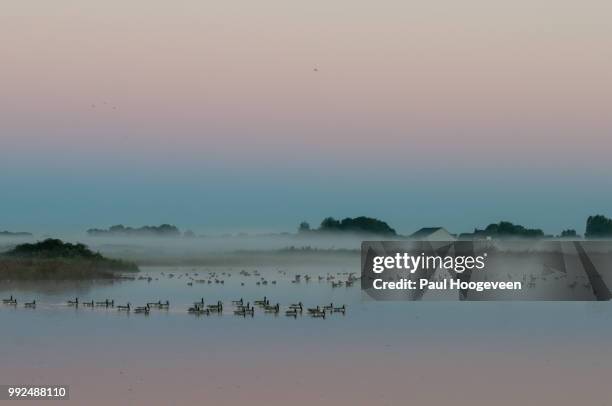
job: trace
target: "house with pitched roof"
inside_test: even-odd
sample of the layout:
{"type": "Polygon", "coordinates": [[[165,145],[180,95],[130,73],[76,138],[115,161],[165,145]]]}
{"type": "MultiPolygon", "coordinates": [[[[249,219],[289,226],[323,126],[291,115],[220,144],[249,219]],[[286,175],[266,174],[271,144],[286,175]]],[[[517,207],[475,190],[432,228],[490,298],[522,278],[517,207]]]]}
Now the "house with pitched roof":
{"type": "Polygon", "coordinates": [[[433,241],[452,241],[456,240],[456,237],[448,232],[445,228],[441,227],[426,227],[422,228],[408,237],[416,240],[433,241]]]}

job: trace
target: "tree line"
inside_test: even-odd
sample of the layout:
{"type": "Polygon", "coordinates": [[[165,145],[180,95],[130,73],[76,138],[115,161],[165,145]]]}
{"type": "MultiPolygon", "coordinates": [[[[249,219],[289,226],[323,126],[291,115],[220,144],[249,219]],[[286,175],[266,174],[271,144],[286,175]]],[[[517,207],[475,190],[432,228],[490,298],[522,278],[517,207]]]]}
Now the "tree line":
{"type": "MultiPolygon", "coordinates": [[[[301,234],[316,233],[340,233],[347,232],[379,235],[392,237],[398,236],[397,232],[384,221],[374,218],[362,216],[353,218],[348,217],[340,220],[328,216],[322,220],[318,228],[312,228],[308,222],[304,221],[299,224],[297,232],[301,234]]],[[[476,228],[473,233],[466,233],[459,236],[503,238],[509,237],[526,238],[541,238],[546,236],[543,230],[535,228],[529,228],[506,221],[490,224],[483,229],[476,228]]],[[[589,239],[606,238],[612,238],[612,219],[608,218],[603,215],[588,216],[584,237],[589,239]]],[[[573,229],[565,229],[556,237],[563,238],[578,238],[581,236],[573,229]]]]}

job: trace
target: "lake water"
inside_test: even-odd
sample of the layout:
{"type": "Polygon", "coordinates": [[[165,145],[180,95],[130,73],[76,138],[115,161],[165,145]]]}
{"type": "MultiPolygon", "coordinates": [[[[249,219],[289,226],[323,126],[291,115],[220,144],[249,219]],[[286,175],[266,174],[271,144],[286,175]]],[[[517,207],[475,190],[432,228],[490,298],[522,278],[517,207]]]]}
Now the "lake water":
{"type": "Polygon", "coordinates": [[[569,404],[612,405],[612,391],[609,382],[612,371],[612,303],[575,302],[372,302],[363,297],[359,286],[333,288],[327,280],[318,281],[318,275],[347,279],[346,272],[356,269],[337,265],[257,267],[260,276],[253,275],[254,267],[142,267],[138,276],[150,276],[153,280],[127,280],[118,282],[4,283],[0,286],[1,297],[16,296],[21,304],[15,308],[0,304],[0,384],[70,385],[70,404],[146,404],[150,405],[189,404],[309,405],[314,404],[402,404],[437,405],[448,403],[463,405],[569,404]],[[303,301],[305,308],[332,303],[347,306],[346,314],[332,314],[324,319],[303,316],[295,318],[265,314],[258,308],[253,318],[233,316],[231,301],[242,298],[251,302],[266,296],[283,310],[288,304],[303,301]],[[144,305],[148,302],[170,300],[170,310],[152,310],[149,316],[102,308],[68,307],[65,301],[78,296],[81,301],[114,299],[116,304],[144,305]],[[197,317],[186,312],[189,305],[203,297],[207,305],[222,300],[226,307],[223,314],[197,317]],[[189,278],[208,279],[208,272],[215,272],[224,284],[192,283],[189,278]],[[297,273],[312,275],[311,282],[291,283],[297,273]],[[21,303],[36,298],[37,309],[25,309],[21,303]],[[266,285],[255,284],[262,277],[270,282],[266,285]],[[252,276],[239,275],[243,268],[252,276]]]}

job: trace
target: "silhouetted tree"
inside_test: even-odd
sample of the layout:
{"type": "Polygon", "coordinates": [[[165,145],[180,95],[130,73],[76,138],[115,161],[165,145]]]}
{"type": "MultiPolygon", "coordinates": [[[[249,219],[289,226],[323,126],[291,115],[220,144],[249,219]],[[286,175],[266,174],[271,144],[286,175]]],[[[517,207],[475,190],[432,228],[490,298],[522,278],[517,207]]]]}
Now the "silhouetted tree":
{"type": "Polygon", "coordinates": [[[602,215],[595,215],[593,216],[589,216],[587,220],[585,235],[586,238],[603,238],[612,237],[612,220],[602,215]]]}
{"type": "Polygon", "coordinates": [[[298,232],[302,233],[303,232],[308,232],[311,230],[310,225],[308,222],[304,221],[300,223],[298,230],[298,232]]]}
{"type": "Polygon", "coordinates": [[[319,231],[336,231],[374,234],[395,236],[397,232],[385,222],[377,219],[363,216],[353,218],[344,218],[343,220],[339,221],[331,217],[325,218],[322,222],[319,231]]]}
{"type": "Polygon", "coordinates": [[[490,224],[483,230],[475,229],[474,234],[477,235],[482,235],[494,237],[523,237],[532,238],[543,237],[544,235],[543,231],[539,229],[529,229],[520,225],[516,225],[507,221],[502,221],[497,224],[490,224]]]}
{"type": "Polygon", "coordinates": [[[578,237],[577,232],[573,229],[567,229],[562,231],[560,237],[565,238],[567,238],[578,237]]]}
{"type": "Polygon", "coordinates": [[[12,250],[7,252],[6,255],[11,256],[26,257],[49,258],[81,258],[100,259],[103,257],[99,253],[91,251],[88,247],[81,243],[72,244],[70,243],[65,243],[58,239],[46,239],[46,240],[34,243],[19,244],[12,250]]]}
{"type": "Polygon", "coordinates": [[[322,221],[319,229],[325,231],[339,230],[340,228],[340,222],[332,217],[327,217],[322,221]]]}

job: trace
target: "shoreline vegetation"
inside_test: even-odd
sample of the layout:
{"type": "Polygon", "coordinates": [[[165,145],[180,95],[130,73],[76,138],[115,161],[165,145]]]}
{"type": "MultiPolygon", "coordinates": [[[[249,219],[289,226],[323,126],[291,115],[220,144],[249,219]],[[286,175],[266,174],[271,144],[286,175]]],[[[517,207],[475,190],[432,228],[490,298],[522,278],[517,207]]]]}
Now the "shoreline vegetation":
{"type": "Polygon", "coordinates": [[[76,244],[66,243],[57,239],[48,239],[35,243],[20,244],[11,250],[0,254],[0,280],[62,280],[95,279],[107,279],[118,278],[120,272],[138,272],[138,266],[132,262],[104,257],[100,253],[92,251],[83,244],[76,244]]]}

